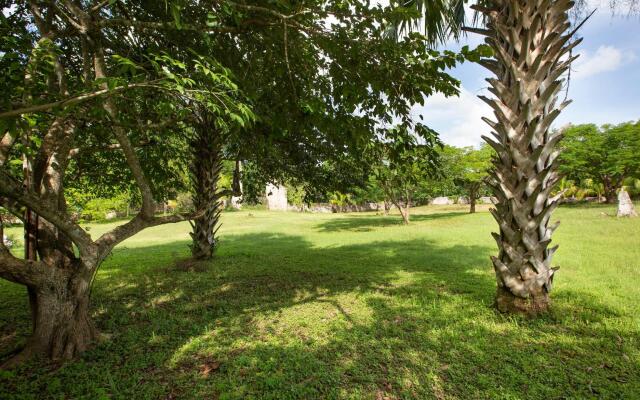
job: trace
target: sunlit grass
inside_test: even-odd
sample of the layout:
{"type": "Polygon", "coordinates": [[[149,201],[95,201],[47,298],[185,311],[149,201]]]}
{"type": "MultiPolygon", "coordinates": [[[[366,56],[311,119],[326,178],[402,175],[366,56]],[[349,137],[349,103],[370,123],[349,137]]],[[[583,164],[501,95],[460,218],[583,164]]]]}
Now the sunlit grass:
{"type": "MultiPolygon", "coordinates": [[[[496,315],[491,306],[496,283],[488,257],[496,251],[490,233],[495,225],[484,207],[479,214],[467,215],[465,209],[455,206],[416,208],[411,226],[401,226],[399,217],[368,214],[327,215],[253,211],[224,214],[221,245],[215,261],[203,272],[184,272],[174,265],[188,256],[188,224],[151,228],[120,245],[100,270],[94,290],[93,307],[98,328],[112,337],[63,368],[27,366],[16,372],[0,372],[0,398],[185,398],[254,399],[505,398],[634,398],[640,391],[640,220],[611,218],[615,208],[603,206],[561,208],[555,215],[563,222],[554,239],[561,246],[555,260],[561,267],[555,282],[554,309],[549,316],[534,321],[496,315]]],[[[0,354],[7,354],[25,341],[30,327],[24,288],[2,282],[0,288],[0,354]]],[[[94,237],[108,230],[113,224],[90,225],[94,237]]]]}

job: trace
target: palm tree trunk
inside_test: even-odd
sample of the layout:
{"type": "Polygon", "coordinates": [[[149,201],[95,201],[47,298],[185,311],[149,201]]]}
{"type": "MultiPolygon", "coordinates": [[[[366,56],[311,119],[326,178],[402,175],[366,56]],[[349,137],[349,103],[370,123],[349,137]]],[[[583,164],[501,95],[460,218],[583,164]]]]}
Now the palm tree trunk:
{"type": "Polygon", "coordinates": [[[192,230],[190,234],[192,238],[191,250],[193,259],[204,260],[212,258],[217,244],[216,234],[220,226],[219,221],[222,208],[218,186],[218,182],[222,168],[222,142],[219,132],[207,118],[203,117],[204,121],[196,128],[196,137],[192,142],[193,161],[191,170],[192,190],[192,200],[196,210],[205,209],[204,215],[192,223],[192,230]]]}
{"type": "Polygon", "coordinates": [[[499,201],[491,211],[501,230],[494,234],[499,250],[498,257],[492,257],[497,279],[496,307],[502,312],[536,314],[546,311],[549,305],[549,294],[556,268],[552,266],[552,257],[558,246],[549,249],[552,234],[559,224],[548,224],[552,213],[558,205],[559,197],[550,198],[550,192],[559,178],[556,170],[558,151],[555,147],[562,135],[548,129],[568,102],[557,105],[558,93],[562,85],[561,75],[566,72],[572,59],[565,57],[580,40],[569,43],[573,33],[567,32],[570,26],[567,13],[574,4],[569,0],[532,1],[526,0],[496,0],[475,8],[485,16],[487,21],[486,42],[494,50],[494,58],[480,61],[497,77],[488,80],[495,98],[480,97],[493,108],[496,120],[483,119],[493,128],[492,138],[483,137],[497,152],[488,184],[499,201]]]}

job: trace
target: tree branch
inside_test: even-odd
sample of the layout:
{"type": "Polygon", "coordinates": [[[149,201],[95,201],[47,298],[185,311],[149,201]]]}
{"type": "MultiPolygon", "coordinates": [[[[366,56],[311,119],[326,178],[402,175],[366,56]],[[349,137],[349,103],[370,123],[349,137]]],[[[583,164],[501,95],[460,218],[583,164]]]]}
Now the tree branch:
{"type": "Polygon", "coordinates": [[[0,194],[12,199],[18,203],[31,209],[37,214],[41,216],[54,225],[68,236],[78,247],[83,252],[92,242],[90,235],[86,232],[78,225],[72,222],[69,215],[60,211],[54,210],[43,204],[39,196],[28,190],[9,176],[4,171],[0,171],[0,194]]]}
{"type": "Polygon", "coordinates": [[[0,113],[0,118],[5,118],[12,117],[24,114],[46,111],[54,108],[71,106],[94,98],[112,93],[120,92],[128,89],[144,87],[151,87],[159,89],[164,89],[160,86],[153,85],[158,82],[162,79],[157,79],[149,82],[129,84],[109,89],[106,85],[104,89],[89,93],[82,94],[69,98],[49,103],[29,106],[0,113]]]}
{"type": "Polygon", "coordinates": [[[1,239],[0,242],[0,277],[1,277],[12,282],[32,287],[36,287],[43,279],[47,274],[47,267],[39,261],[28,261],[16,258],[10,252],[4,245],[1,239]]]}
{"type": "Polygon", "coordinates": [[[2,167],[6,162],[8,158],[9,151],[10,151],[15,141],[15,138],[10,132],[6,132],[0,141],[0,167],[2,167]]]}
{"type": "MultiPolygon", "coordinates": [[[[103,27],[115,27],[119,26],[140,28],[143,29],[166,30],[179,30],[214,33],[231,33],[243,31],[239,28],[226,26],[210,27],[205,25],[183,24],[179,29],[174,22],[166,22],[144,21],[120,18],[113,18],[99,21],[96,26],[103,27]]],[[[269,25],[267,24],[256,20],[246,21],[245,25],[269,25]]]]}
{"type": "MultiPolygon", "coordinates": [[[[114,134],[122,149],[126,160],[129,167],[139,188],[142,198],[142,208],[140,212],[141,217],[149,219],[152,218],[155,211],[155,203],[151,189],[146,176],[129,138],[123,128],[119,126],[114,126],[114,134]]],[[[94,61],[95,75],[96,79],[102,79],[107,78],[104,51],[102,47],[98,45],[94,50],[94,61]]],[[[108,97],[104,104],[104,108],[114,122],[118,122],[119,120],[116,104],[108,97]]],[[[107,85],[104,82],[103,87],[107,85]]]]}
{"type": "Polygon", "coordinates": [[[107,256],[116,245],[143,230],[150,227],[172,223],[175,223],[202,218],[206,210],[203,209],[192,213],[171,215],[148,219],[144,218],[139,214],[128,222],[104,234],[96,240],[99,250],[99,256],[101,259],[107,256]]]}
{"type": "Polygon", "coordinates": [[[94,13],[98,12],[103,8],[110,4],[113,1],[111,0],[104,0],[95,5],[90,9],[90,13],[94,13]]]}

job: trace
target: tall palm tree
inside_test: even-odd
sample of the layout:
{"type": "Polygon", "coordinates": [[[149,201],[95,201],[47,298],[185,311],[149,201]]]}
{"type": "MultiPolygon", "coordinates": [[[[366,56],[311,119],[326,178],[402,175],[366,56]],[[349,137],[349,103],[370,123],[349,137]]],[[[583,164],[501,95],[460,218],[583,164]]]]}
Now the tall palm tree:
{"type": "Polygon", "coordinates": [[[498,202],[491,211],[499,226],[499,233],[493,233],[500,253],[492,258],[497,280],[496,306],[501,312],[536,314],[546,311],[549,306],[549,294],[557,267],[552,265],[552,257],[558,246],[550,247],[552,234],[559,223],[549,224],[551,216],[558,204],[559,196],[551,197],[551,191],[559,178],[556,170],[558,151],[556,146],[562,135],[549,129],[552,123],[569,102],[558,102],[558,94],[562,87],[562,78],[572,61],[571,51],[581,40],[572,40],[575,32],[570,21],[569,13],[574,6],[573,0],[483,0],[471,6],[476,12],[482,28],[464,28],[464,0],[410,0],[402,3],[406,7],[416,7],[424,13],[426,33],[433,41],[457,34],[462,30],[484,35],[486,44],[493,50],[493,57],[483,59],[479,62],[496,76],[489,79],[491,98],[479,96],[493,108],[495,120],[483,119],[493,130],[491,137],[483,137],[495,152],[488,182],[498,202]]]}

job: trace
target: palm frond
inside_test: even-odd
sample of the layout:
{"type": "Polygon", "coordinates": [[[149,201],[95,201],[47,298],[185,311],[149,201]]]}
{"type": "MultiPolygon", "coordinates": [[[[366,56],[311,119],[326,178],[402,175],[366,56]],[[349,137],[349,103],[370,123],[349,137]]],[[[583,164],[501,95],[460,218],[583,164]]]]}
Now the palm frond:
{"type": "Polygon", "coordinates": [[[389,3],[392,7],[396,7],[398,19],[395,23],[395,32],[398,36],[411,31],[419,31],[425,34],[425,35],[432,44],[445,43],[449,38],[458,39],[463,32],[462,29],[466,21],[465,0],[393,0],[389,3]]]}

